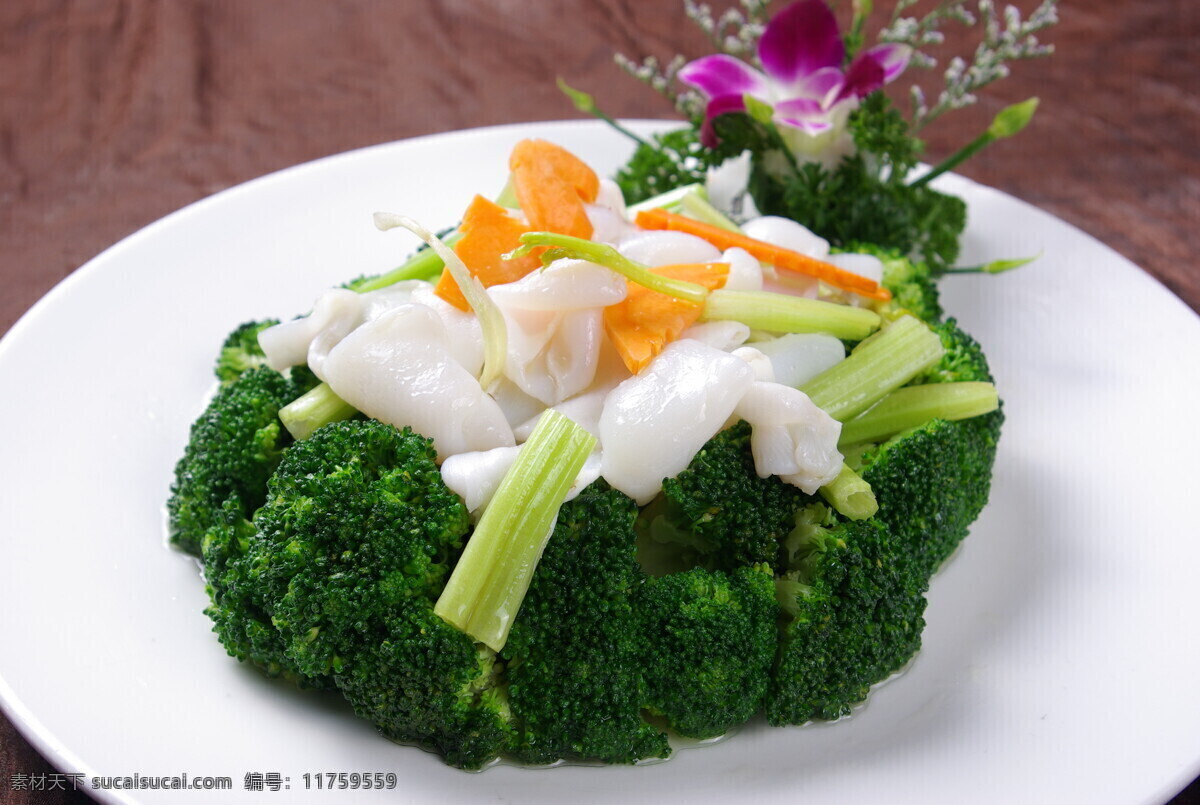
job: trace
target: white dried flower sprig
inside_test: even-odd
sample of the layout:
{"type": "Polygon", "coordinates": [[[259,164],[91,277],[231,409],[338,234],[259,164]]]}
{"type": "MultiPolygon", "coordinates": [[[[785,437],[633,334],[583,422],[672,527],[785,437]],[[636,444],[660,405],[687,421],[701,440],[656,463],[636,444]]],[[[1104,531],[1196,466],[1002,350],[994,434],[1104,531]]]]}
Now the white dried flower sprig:
{"type": "Polygon", "coordinates": [[[688,61],[683,55],[677,55],[663,68],[658,59],[652,56],[647,57],[639,63],[619,53],[614,58],[617,65],[630,75],[649,86],[672,103],[679,113],[690,119],[702,117],[705,101],[696,91],[688,88],[681,89],[676,77],[679,70],[683,68],[688,61]]]}
{"type": "MultiPolygon", "coordinates": [[[[982,41],[977,47],[970,63],[958,56],[951,60],[943,74],[944,87],[931,107],[921,87],[915,82],[910,89],[913,129],[919,130],[945,112],[971,105],[977,101],[976,91],[990,83],[1009,76],[1008,62],[1044,56],[1053,53],[1053,46],[1040,43],[1035,34],[1057,22],[1057,0],[1045,0],[1023,21],[1019,8],[1011,5],[1005,7],[1002,21],[993,0],[977,0],[978,15],[984,20],[982,41]]],[[[936,60],[921,49],[941,44],[945,39],[940,28],[947,22],[955,21],[969,27],[976,25],[977,17],[967,6],[966,0],[945,0],[935,9],[920,19],[899,16],[902,11],[913,4],[916,0],[900,0],[895,9],[891,23],[880,32],[880,41],[904,44],[914,49],[910,65],[928,68],[936,66],[936,60]]]]}
{"type": "Polygon", "coordinates": [[[699,3],[694,0],[684,0],[685,13],[708,37],[718,51],[756,63],[757,43],[763,32],[768,18],[767,9],[770,0],[741,0],[742,9],[730,8],[721,14],[719,18],[714,18],[712,8],[704,3],[699,3]]]}
{"type": "MultiPolygon", "coordinates": [[[[767,10],[770,0],[740,0],[741,8],[732,7],[715,17],[709,4],[688,0],[684,0],[685,15],[702,30],[719,52],[757,63],[757,45],[769,18],[767,10]]],[[[655,57],[647,57],[639,62],[619,53],[613,59],[621,69],[667,98],[682,115],[695,119],[703,116],[705,101],[695,90],[680,87],[677,78],[678,71],[690,60],[681,55],[674,56],[665,66],[655,57]]]]}

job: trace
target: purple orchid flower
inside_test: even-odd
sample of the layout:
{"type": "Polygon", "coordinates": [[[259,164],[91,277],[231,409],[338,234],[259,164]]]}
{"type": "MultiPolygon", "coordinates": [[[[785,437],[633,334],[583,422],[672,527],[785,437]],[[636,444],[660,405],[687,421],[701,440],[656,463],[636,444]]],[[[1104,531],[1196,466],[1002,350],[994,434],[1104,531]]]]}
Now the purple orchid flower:
{"type": "Polygon", "coordinates": [[[712,123],[718,115],[746,111],[746,94],[773,106],[773,119],[786,143],[799,157],[832,166],[854,148],[845,123],[858,100],[896,78],[906,68],[911,50],[904,45],[886,44],[864,51],[843,70],[845,47],[834,15],[823,0],[801,0],[789,6],[770,20],[759,41],[758,56],[765,73],[731,56],[720,54],[702,58],[686,65],[678,74],[681,80],[703,93],[708,100],[701,138],[706,147],[716,146],[717,140],[712,123]]]}

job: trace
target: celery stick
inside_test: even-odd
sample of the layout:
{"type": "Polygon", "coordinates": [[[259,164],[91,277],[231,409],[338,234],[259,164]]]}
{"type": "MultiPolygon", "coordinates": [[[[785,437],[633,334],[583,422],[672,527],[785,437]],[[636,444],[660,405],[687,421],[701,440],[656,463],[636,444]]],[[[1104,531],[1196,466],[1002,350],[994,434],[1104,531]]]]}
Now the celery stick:
{"type": "MultiPolygon", "coordinates": [[[[354,285],[353,290],[362,293],[380,289],[406,280],[417,279],[430,281],[439,276],[444,267],[444,262],[435,250],[426,248],[412,255],[405,263],[389,272],[363,281],[354,285]]],[[[456,231],[444,237],[445,244],[452,246],[458,242],[463,235],[456,231]]]]}
{"type": "Polygon", "coordinates": [[[684,195],[679,203],[684,214],[692,218],[729,231],[741,234],[742,230],[737,224],[722,213],[699,194],[692,192],[684,195]]]}
{"type": "Polygon", "coordinates": [[[845,340],[861,340],[880,327],[881,317],[871,310],[772,292],[717,290],[710,293],[701,316],[701,321],[724,320],[740,321],[754,330],[763,330],[778,333],[828,333],[845,340]]]}
{"type": "Polygon", "coordinates": [[[679,206],[684,196],[693,193],[705,199],[707,194],[702,184],[696,183],[676,188],[654,197],[629,206],[626,211],[633,217],[639,212],[658,208],[672,210],[679,206]]]}
{"type": "Polygon", "coordinates": [[[356,409],[336,395],[328,384],[322,383],[279,410],[279,418],[295,440],[305,440],[321,426],[334,422],[348,419],[357,413],[356,409]]]}
{"type": "Polygon", "coordinates": [[[843,464],[842,468],[836,479],[819,490],[822,497],[839,513],[852,520],[862,520],[873,516],[878,509],[877,500],[869,484],[847,465],[843,464]]]}
{"type": "Polygon", "coordinates": [[[597,440],[563,414],[550,409],[542,416],[486,508],[433,611],[469,636],[498,652],[503,648],[565,497],[597,440]]]}
{"type": "Polygon", "coordinates": [[[940,338],[915,317],[905,315],[888,324],[885,328],[856,347],[847,358],[806,383],[801,388],[815,404],[839,421],[846,422],[869,408],[881,399],[936,363],[944,353],[940,338]]]}
{"type": "Polygon", "coordinates": [[[838,446],[846,446],[864,442],[879,441],[906,430],[920,426],[933,419],[959,420],[979,416],[997,409],[999,402],[994,384],[983,382],[957,382],[953,383],[936,383],[900,388],[883,399],[879,403],[844,425],[838,446]]]}

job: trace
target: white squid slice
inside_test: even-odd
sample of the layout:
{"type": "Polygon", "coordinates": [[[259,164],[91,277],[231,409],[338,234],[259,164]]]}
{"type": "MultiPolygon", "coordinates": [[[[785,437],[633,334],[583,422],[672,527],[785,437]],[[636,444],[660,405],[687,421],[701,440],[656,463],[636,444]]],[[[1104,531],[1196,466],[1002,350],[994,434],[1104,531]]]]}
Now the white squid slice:
{"type": "Polygon", "coordinates": [[[720,259],[730,266],[729,274],[723,288],[728,290],[749,291],[763,291],[764,283],[763,270],[759,261],[743,249],[736,247],[725,250],[720,259]]]}
{"type": "Polygon", "coordinates": [[[528,395],[507,378],[502,376],[495,385],[490,393],[502,410],[506,419],[513,428],[517,442],[524,441],[522,437],[516,436],[515,429],[521,424],[538,415],[547,408],[546,404],[528,395]]]}
{"type": "Polygon", "coordinates": [[[842,269],[878,283],[882,281],[884,267],[882,261],[873,255],[856,253],[841,253],[829,255],[826,261],[842,269]]]}
{"type": "MultiPolygon", "coordinates": [[[[611,391],[611,387],[598,387],[582,393],[560,403],[547,410],[555,410],[569,418],[593,435],[599,437],[599,421],[607,395],[611,391]]],[[[514,436],[519,443],[526,441],[541,418],[545,411],[543,410],[520,424],[514,427],[514,436]]]]}
{"type": "Polygon", "coordinates": [[[751,331],[749,327],[741,322],[731,321],[713,321],[697,323],[687,328],[680,334],[680,338],[695,340],[717,349],[725,351],[730,351],[742,345],[749,339],[751,331]]]}
{"type": "Polygon", "coordinates": [[[701,447],[722,427],[754,380],[754,371],[744,360],[690,339],[671,342],[642,373],[621,383],[608,395],[599,421],[600,439],[603,451],[602,476],[613,486],[644,505],[661,490],[663,480],[684,470],[701,447]]]}
{"type": "MultiPolygon", "coordinates": [[[[487,451],[461,453],[447,458],[441,468],[441,475],[448,488],[462,498],[467,509],[474,515],[480,514],[492,500],[503,478],[515,461],[523,446],[493,448],[487,451]]],[[[594,451],[587,459],[569,490],[564,500],[568,502],[600,476],[600,454],[594,451]]]]}
{"type": "Polygon", "coordinates": [[[459,453],[514,445],[513,433],[498,404],[482,390],[477,379],[455,360],[448,348],[444,324],[433,310],[420,304],[398,306],[353,331],[331,350],[324,366],[327,381],[338,396],[367,415],[400,428],[406,426],[432,439],[440,459],[459,453]]]}
{"type": "Polygon", "coordinates": [[[398,306],[415,302],[433,308],[446,326],[448,344],[454,357],[473,375],[478,375],[482,367],[483,353],[481,329],[475,315],[461,311],[434,294],[432,284],[419,280],[408,280],[374,291],[360,294],[343,288],[331,289],[318,297],[309,315],[264,330],[259,337],[259,342],[268,358],[268,365],[280,371],[289,367],[306,363],[320,379],[325,380],[323,365],[329,353],[345,336],[364,323],[372,321],[398,306]]]}
{"type": "Polygon", "coordinates": [[[323,351],[321,357],[339,340],[362,322],[363,312],[362,296],[352,291],[340,288],[327,291],[317,298],[309,315],[278,324],[262,331],[257,339],[266,356],[268,366],[278,371],[306,363],[314,340],[322,338],[323,351]]]}
{"type": "Polygon", "coordinates": [[[719,166],[707,169],[705,184],[709,202],[720,211],[738,221],[758,217],[759,213],[748,190],[748,184],[752,167],[752,152],[746,150],[738,156],[727,159],[719,166]]]}
{"type": "Polygon", "coordinates": [[[829,254],[830,250],[828,241],[820,237],[796,221],[778,216],[763,216],[746,221],[742,226],[744,233],[752,238],[815,258],[825,260],[829,254]]]}
{"type": "Polygon", "coordinates": [[[448,488],[460,496],[469,512],[476,513],[489,503],[504,476],[515,460],[520,450],[519,446],[506,446],[484,451],[465,452],[448,457],[441,466],[442,478],[448,488]]]}
{"type": "Polygon", "coordinates": [[[722,258],[721,251],[703,239],[686,233],[669,231],[640,231],[621,241],[617,250],[626,257],[634,261],[653,268],[668,265],[691,263],[719,262],[722,258]]]}
{"type": "MultiPolygon", "coordinates": [[[[473,376],[478,377],[482,371],[484,359],[484,346],[481,324],[473,312],[465,312],[447,302],[435,293],[433,284],[418,280],[413,282],[408,301],[426,306],[435,311],[445,327],[448,348],[455,359],[473,376]]],[[[383,293],[387,288],[364,295],[369,296],[383,293]]],[[[367,320],[372,320],[377,317],[368,311],[367,320]]]]}
{"type": "Polygon", "coordinates": [[[837,446],[842,425],[813,403],[806,394],[796,389],[776,383],[756,381],[742,397],[735,410],[735,415],[749,422],[752,426],[751,447],[757,474],[761,477],[774,475],[810,494],[815,494],[821,486],[833,481],[840,471],[844,459],[837,446]]]}
{"type": "Polygon", "coordinates": [[[586,214],[593,227],[592,241],[614,245],[638,230],[629,220],[626,206],[620,189],[612,180],[602,179],[599,186],[599,191],[594,204],[585,205],[586,214]]]}
{"type": "Polygon", "coordinates": [[[772,340],[756,342],[752,345],[769,359],[773,367],[775,381],[787,386],[798,387],[843,360],[846,354],[844,344],[836,337],[826,334],[788,334],[772,340]]]}
{"type": "Polygon", "coordinates": [[[576,394],[589,386],[594,378],[602,333],[602,314],[599,309],[564,312],[533,311],[501,307],[508,332],[508,348],[503,375],[523,392],[548,406],[554,405],[576,394]]]}
{"type": "Polygon", "coordinates": [[[490,287],[488,292],[495,302],[504,308],[540,311],[566,311],[604,307],[624,301],[628,291],[626,279],[610,269],[581,260],[558,260],[542,271],[535,271],[514,282],[490,287]]]}
{"type": "Polygon", "coordinates": [[[608,269],[581,261],[571,261],[542,272],[535,272],[516,282],[492,287],[489,293],[504,317],[508,333],[508,341],[504,375],[526,394],[549,406],[574,396],[588,387],[594,379],[603,335],[602,308],[625,299],[627,284],[624,279],[608,269]]]}
{"type": "Polygon", "coordinates": [[[733,350],[731,354],[746,361],[754,371],[756,381],[775,382],[774,368],[770,359],[754,346],[744,346],[733,350]]]}

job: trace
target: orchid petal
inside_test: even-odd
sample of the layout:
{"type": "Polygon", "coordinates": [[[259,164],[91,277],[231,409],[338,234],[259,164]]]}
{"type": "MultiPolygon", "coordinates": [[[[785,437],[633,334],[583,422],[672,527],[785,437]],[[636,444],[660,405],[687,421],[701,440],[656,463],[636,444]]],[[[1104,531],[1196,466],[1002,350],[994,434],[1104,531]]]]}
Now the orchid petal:
{"type": "Polygon", "coordinates": [[[775,105],[775,117],[776,121],[800,130],[811,135],[821,134],[831,129],[832,125],[820,102],[804,98],[796,98],[775,105]]]}
{"type": "Polygon", "coordinates": [[[840,66],[845,56],[845,48],[839,32],[836,19],[824,0],[801,0],[784,9],[772,18],[759,41],[758,56],[769,77],[783,84],[790,84],[823,68],[840,66]]]}
{"type": "Polygon", "coordinates": [[[835,102],[848,98],[861,98],[882,87],[885,79],[885,68],[871,56],[864,54],[854,60],[846,71],[844,84],[836,97],[835,102]]]}
{"type": "Polygon", "coordinates": [[[827,67],[816,71],[800,80],[789,94],[789,97],[800,97],[816,100],[823,106],[828,106],[832,104],[839,94],[845,82],[845,77],[841,69],[834,67],[827,67]]]}
{"type": "Polygon", "coordinates": [[[745,112],[746,106],[743,94],[720,96],[711,100],[706,107],[705,118],[700,134],[701,143],[708,148],[715,148],[720,142],[712,125],[715,118],[723,114],[745,112]]]}
{"type": "Polygon", "coordinates": [[[906,68],[912,54],[912,48],[902,44],[890,43],[881,45],[868,49],[862,55],[874,59],[884,69],[884,83],[889,83],[899,76],[906,68]]]}
{"type": "Polygon", "coordinates": [[[685,83],[699,90],[711,99],[733,95],[740,96],[747,92],[756,95],[765,95],[767,85],[765,76],[757,70],[736,58],[723,54],[718,54],[696,60],[684,66],[678,73],[678,78],[685,83]]]}

